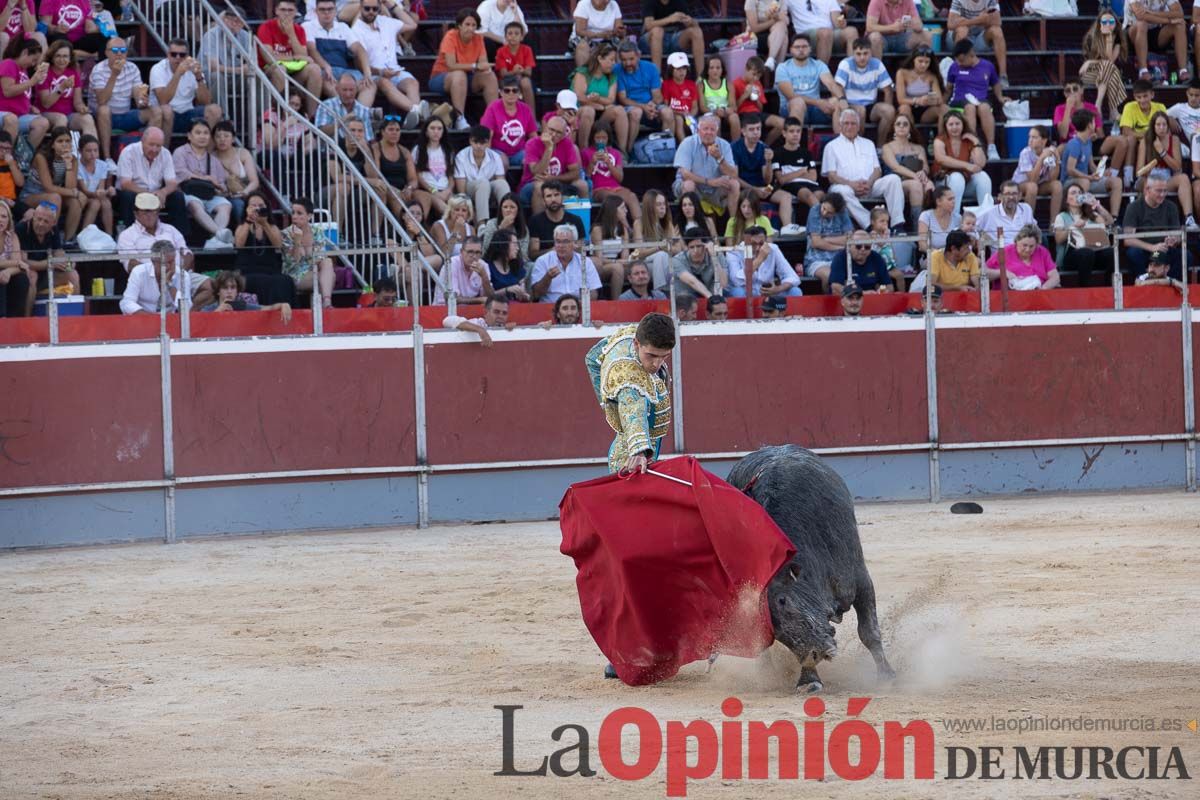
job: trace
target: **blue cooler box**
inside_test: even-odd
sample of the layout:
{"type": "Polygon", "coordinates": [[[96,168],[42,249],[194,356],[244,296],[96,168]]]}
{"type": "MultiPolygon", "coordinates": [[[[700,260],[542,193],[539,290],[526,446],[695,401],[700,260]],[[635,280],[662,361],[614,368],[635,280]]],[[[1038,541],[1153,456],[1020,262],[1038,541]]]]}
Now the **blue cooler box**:
{"type": "Polygon", "coordinates": [[[1005,154],[1007,158],[1015,159],[1019,157],[1020,153],[1028,144],[1028,138],[1030,127],[1041,125],[1050,130],[1053,121],[1049,119],[1031,119],[1022,121],[1006,122],[1004,126],[1006,146],[1005,154]]]}
{"type": "MultiPolygon", "coordinates": [[[[84,316],[85,297],[81,295],[72,295],[70,296],[56,298],[59,316],[84,316]]],[[[48,299],[42,298],[35,301],[33,314],[37,317],[48,317],[48,299]]]]}

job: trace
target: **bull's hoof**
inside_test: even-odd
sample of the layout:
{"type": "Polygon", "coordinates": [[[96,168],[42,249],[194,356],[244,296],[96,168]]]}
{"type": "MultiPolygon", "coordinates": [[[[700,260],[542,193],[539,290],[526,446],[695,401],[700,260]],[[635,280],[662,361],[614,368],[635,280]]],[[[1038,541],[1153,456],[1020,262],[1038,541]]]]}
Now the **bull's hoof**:
{"type": "Polygon", "coordinates": [[[889,683],[895,681],[897,674],[894,669],[889,666],[885,666],[877,670],[877,678],[880,683],[889,683]]]}
{"type": "Polygon", "coordinates": [[[610,663],[606,665],[604,672],[604,679],[617,679],[618,676],[612,664],[610,663]]]}
{"type": "Polygon", "coordinates": [[[806,683],[798,683],[796,689],[799,694],[817,694],[823,691],[823,684],[820,680],[816,680],[806,683]]]}

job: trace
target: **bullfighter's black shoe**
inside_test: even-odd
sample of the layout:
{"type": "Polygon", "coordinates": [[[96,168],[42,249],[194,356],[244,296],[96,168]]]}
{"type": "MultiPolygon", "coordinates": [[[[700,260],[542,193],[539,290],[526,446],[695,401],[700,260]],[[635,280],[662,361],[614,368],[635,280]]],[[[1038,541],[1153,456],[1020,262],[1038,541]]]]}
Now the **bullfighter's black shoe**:
{"type": "Polygon", "coordinates": [[[604,672],[604,679],[617,679],[618,676],[612,664],[610,663],[606,665],[604,672]]]}

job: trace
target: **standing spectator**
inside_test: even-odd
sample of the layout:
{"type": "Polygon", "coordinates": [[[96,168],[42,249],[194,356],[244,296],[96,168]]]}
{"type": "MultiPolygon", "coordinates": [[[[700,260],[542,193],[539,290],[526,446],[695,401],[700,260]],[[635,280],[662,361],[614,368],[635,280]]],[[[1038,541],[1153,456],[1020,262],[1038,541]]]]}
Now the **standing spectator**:
{"type": "Polygon", "coordinates": [[[589,142],[593,125],[599,122],[614,128],[619,146],[629,148],[636,137],[637,130],[635,125],[631,135],[631,121],[623,108],[617,104],[618,85],[616,77],[613,73],[617,57],[615,48],[605,43],[594,48],[586,66],[576,68],[571,74],[572,88],[579,101],[578,128],[578,145],[585,146],[589,142]]]}
{"type": "Polygon", "coordinates": [[[519,195],[523,203],[530,203],[535,214],[541,210],[544,185],[551,181],[558,184],[560,194],[565,191],[578,196],[588,197],[589,189],[581,174],[581,161],[578,147],[567,137],[565,120],[556,116],[545,123],[540,137],[530,139],[525,148],[519,195]]]}
{"type": "Polygon", "coordinates": [[[730,139],[737,139],[740,135],[739,120],[735,109],[731,104],[731,92],[725,74],[724,62],[718,54],[711,54],[706,58],[703,78],[699,85],[700,92],[699,103],[701,115],[714,115],[720,123],[727,123],[730,139]]]}
{"type": "Polygon", "coordinates": [[[58,210],[51,203],[41,202],[35,207],[28,218],[17,224],[15,230],[24,259],[32,273],[36,275],[37,292],[41,294],[49,291],[49,274],[53,270],[55,286],[61,286],[65,282],[70,284],[72,294],[80,294],[80,278],[75,269],[64,259],[64,242],[57,223],[58,210]],[[51,266],[50,258],[56,259],[51,266]]]}
{"type": "MultiPolygon", "coordinates": [[[[800,120],[794,117],[785,119],[784,144],[774,150],[772,166],[774,171],[773,178],[775,185],[805,206],[800,214],[807,218],[808,210],[819,201],[818,165],[811,157],[808,150],[802,146],[803,128],[800,120]]],[[[783,226],[780,233],[785,236],[800,234],[799,225],[793,225],[793,229],[783,226]]]]}
{"type": "Polygon", "coordinates": [[[881,145],[888,140],[896,112],[891,101],[893,82],[882,62],[871,55],[871,47],[868,39],[857,39],[853,45],[853,57],[841,60],[834,79],[845,89],[845,96],[850,108],[858,113],[861,127],[873,121],[878,123],[877,142],[881,145]],[[881,90],[883,99],[879,100],[881,90]]]}
{"type": "Polygon", "coordinates": [[[757,115],[766,131],[765,139],[768,144],[773,144],[782,136],[783,119],[777,115],[764,113],[766,94],[762,79],[765,69],[763,62],[756,55],[747,60],[743,76],[733,81],[734,102],[739,115],[757,115]]]}
{"type": "MultiPolygon", "coordinates": [[[[1167,184],[1162,178],[1152,173],[1145,179],[1142,189],[1142,196],[1132,201],[1125,211],[1122,224],[1126,233],[1168,230],[1178,230],[1180,226],[1179,211],[1175,204],[1166,200],[1167,184]]],[[[1145,272],[1151,255],[1155,253],[1164,254],[1171,265],[1170,269],[1171,277],[1182,279],[1182,250],[1178,235],[1148,239],[1135,238],[1123,240],[1125,260],[1136,275],[1145,272]]]]}
{"type": "Polygon", "coordinates": [[[309,60],[306,33],[297,21],[297,9],[296,0],[275,0],[275,17],[260,26],[256,35],[265,48],[258,50],[259,65],[268,76],[278,92],[286,94],[286,79],[291,79],[310,93],[304,99],[306,113],[312,117],[321,94],[323,79],[319,65],[309,60]]]}
{"type": "Polygon", "coordinates": [[[931,47],[932,38],[929,32],[924,29],[924,23],[913,0],[870,0],[867,8],[865,31],[871,45],[872,55],[876,58],[882,58],[885,53],[908,53],[918,47],[931,47]]]}
{"type": "Polygon", "coordinates": [[[933,50],[926,45],[913,50],[897,70],[896,81],[896,102],[899,116],[907,117],[913,125],[920,123],[939,122],[947,109],[947,97],[940,72],[933,67],[933,50]]]}
{"type": "Polygon", "coordinates": [[[423,124],[419,132],[417,142],[412,152],[418,174],[419,190],[429,195],[432,207],[436,213],[441,214],[445,212],[449,198],[453,193],[453,174],[455,154],[446,137],[445,125],[439,117],[430,117],[423,124]]]}
{"type": "Polygon", "coordinates": [[[516,0],[484,0],[478,6],[476,10],[480,20],[479,34],[491,44],[490,52],[496,52],[507,42],[509,25],[517,24],[520,34],[517,41],[521,41],[528,29],[524,13],[516,0]]]}
{"type": "Polygon", "coordinates": [[[523,42],[526,30],[521,22],[509,22],[505,29],[505,40],[503,45],[497,49],[495,56],[495,69],[502,86],[509,77],[516,79],[525,103],[530,107],[534,107],[535,99],[532,78],[532,72],[535,65],[534,56],[531,48],[523,42]]]}
{"type": "MultiPolygon", "coordinates": [[[[1002,28],[999,0],[953,0],[947,19],[947,43],[955,44],[955,55],[957,60],[958,45],[969,40],[977,52],[987,52],[990,45],[999,67],[999,82],[1004,89],[1008,89],[1006,42],[1002,28]]],[[[982,95],[976,95],[982,100],[982,95]]]]}
{"type": "Polygon", "coordinates": [[[1109,200],[1110,214],[1115,217],[1119,211],[1122,201],[1122,180],[1114,173],[1100,175],[1093,159],[1092,140],[1098,128],[1099,123],[1096,115],[1083,108],[1078,108],[1072,113],[1075,135],[1064,147],[1062,155],[1062,164],[1059,176],[1060,181],[1075,180],[1084,182],[1090,192],[1108,192],[1110,196],[1109,200]]]}
{"type": "Polygon", "coordinates": [[[1097,87],[1096,107],[1102,108],[1107,97],[1112,119],[1116,120],[1126,97],[1122,66],[1129,61],[1130,45],[1123,26],[1119,26],[1115,15],[1110,7],[1105,7],[1085,35],[1082,44],[1083,63],[1079,71],[1079,76],[1083,82],[1097,87]]]}
{"type": "Polygon", "coordinates": [[[490,104],[479,122],[493,132],[493,147],[502,157],[506,166],[522,166],[525,144],[537,134],[537,123],[530,105],[521,100],[522,91],[519,79],[514,76],[502,78],[500,99],[490,104]]]}
{"type": "Polygon", "coordinates": [[[469,135],[469,147],[459,151],[455,158],[455,191],[474,198],[476,220],[490,219],[490,199],[494,198],[497,203],[511,191],[506,180],[506,168],[498,152],[491,149],[492,132],[482,125],[472,126],[469,135]]]}
{"type": "Polygon", "coordinates": [[[760,202],[769,202],[778,206],[781,226],[790,229],[793,224],[793,195],[787,191],[775,188],[772,183],[775,152],[761,142],[762,122],[758,115],[748,114],[742,117],[742,137],[731,145],[733,159],[738,169],[739,184],[743,192],[749,192],[760,202]]]}
{"type": "Polygon", "coordinates": [[[245,198],[260,189],[260,181],[257,166],[249,150],[236,144],[234,128],[228,120],[222,120],[213,127],[214,157],[220,161],[225,170],[228,196],[233,205],[233,219],[241,220],[245,207],[245,198]]]}
{"type": "Polygon", "coordinates": [[[66,126],[84,135],[97,136],[95,121],[88,110],[84,97],[82,79],[74,61],[74,54],[69,41],[60,39],[50,46],[44,59],[50,66],[44,80],[37,86],[32,102],[52,127],[66,126]]]}
{"type": "Polygon", "coordinates": [[[176,176],[180,183],[191,218],[197,222],[211,240],[205,244],[205,249],[222,248],[234,245],[233,231],[229,227],[232,211],[231,201],[226,197],[227,188],[225,171],[219,159],[214,159],[210,150],[211,130],[207,122],[202,119],[194,119],[187,137],[188,141],[175,150],[173,156],[176,176]]]}
{"type": "Polygon", "coordinates": [[[626,150],[631,153],[641,125],[656,127],[673,135],[675,127],[673,111],[664,102],[661,89],[662,81],[658,68],[652,63],[642,60],[636,44],[625,40],[618,48],[621,69],[617,71],[618,101],[628,111],[629,140],[624,143],[626,150]]]}
{"type": "Polygon", "coordinates": [[[697,116],[699,107],[699,90],[695,82],[688,78],[689,64],[687,56],[679,51],[668,55],[669,79],[663,83],[662,92],[664,99],[674,115],[675,139],[680,143],[688,133],[688,121],[694,122],[697,116]]]}
{"type": "Polygon", "coordinates": [[[31,147],[36,150],[49,130],[49,120],[34,112],[31,101],[34,89],[44,81],[49,71],[49,64],[40,61],[43,47],[35,40],[29,39],[9,48],[9,52],[15,52],[15,56],[0,61],[0,111],[5,115],[12,115],[15,125],[7,125],[7,130],[15,139],[18,134],[26,136],[31,147]]]}
{"type": "Polygon", "coordinates": [[[635,193],[623,186],[624,173],[623,154],[611,142],[611,132],[604,124],[593,128],[591,145],[580,154],[586,173],[593,185],[593,198],[602,203],[610,196],[615,196],[625,204],[630,218],[635,227],[640,218],[641,208],[635,193]]]}
{"type": "Polygon", "coordinates": [[[734,248],[726,254],[729,284],[724,293],[729,297],[780,296],[799,296],[803,294],[799,286],[800,280],[777,245],[767,241],[767,231],[760,226],[754,225],[744,229],[742,244],[749,249],[749,254],[745,255],[742,248],[734,248]],[[747,287],[751,288],[747,296],[747,287]]]}
{"type": "Polygon", "coordinates": [[[576,248],[577,228],[571,224],[561,224],[553,229],[553,249],[538,257],[534,264],[531,275],[533,300],[541,302],[555,302],[563,295],[578,295],[585,290],[589,291],[592,301],[597,300],[602,283],[593,261],[579,253],[576,248]]]}
{"type": "Polygon", "coordinates": [[[933,282],[934,291],[971,291],[979,288],[981,268],[978,259],[972,249],[971,239],[965,232],[955,229],[946,234],[943,247],[935,250],[931,253],[928,280],[933,282]]]}
{"type": "Polygon", "coordinates": [[[166,209],[169,222],[186,237],[191,229],[184,195],[178,188],[179,184],[172,159],[169,154],[163,154],[164,138],[163,130],[151,126],[145,132],[141,140],[126,146],[122,151],[118,161],[118,202],[121,221],[128,227],[134,220],[135,197],[140,193],[152,193],[166,209]]]}
{"type": "Polygon", "coordinates": [[[258,297],[260,303],[267,305],[278,303],[295,303],[295,285],[292,279],[282,272],[282,233],[273,220],[265,197],[258,191],[247,197],[245,218],[234,232],[234,244],[236,248],[235,266],[244,277],[247,289],[258,297]]]}
{"type": "Polygon", "coordinates": [[[943,127],[945,132],[934,140],[934,177],[953,190],[955,197],[955,211],[961,210],[963,196],[971,188],[978,203],[991,196],[992,187],[990,177],[986,171],[987,160],[978,139],[972,134],[966,132],[964,118],[959,111],[952,109],[943,116],[943,127]]]}
{"type": "MultiPolygon", "coordinates": [[[[1084,110],[1092,114],[1095,122],[1095,133],[1100,156],[1110,156],[1109,174],[1120,175],[1123,165],[1137,157],[1135,152],[1127,154],[1127,146],[1125,138],[1119,135],[1104,137],[1104,126],[1099,107],[1083,99],[1083,87],[1079,80],[1068,78],[1063,87],[1064,102],[1055,107],[1052,120],[1056,130],[1058,140],[1062,145],[1068,142],[1078,133],[1073,121],[1076,110],[1084,110]]],[[[1197,92],[1197,102],[1200,103],[1200,92],[1197,92]]],[[[1122,97],[1125,91],[1122,85],[1122,97]]]]}
{"type": "Polygon", "coordinates": [[[1050,208],[1051,219],[1057,218],[1062,202],[1063,185],[1059,179],[1060,170],[1058,162],[1059,152],[1050,143],[1048,130],[1039,124],[1031,127],[1028,136],[1028,145],[1021,151],[1013,178],[1020,188],[1025,203],[1032,208],[1036,206],[1038,194],[1047,194],[1051,197],[1050,208]]]}
{"type": "Polygon", "coordinates": [[[242,56],[243,52],[253,52],[252,39],[244,21],[234,8],[226,6],[219,13],[219,23],[205,32],[201,38],[198,52],[207,80],[213,92],[213,102],[227,110],[229,118],[241,120],[247,112],[246,99],[241,91],[232,91],[241,85],[241,78],[249,74],[250,68],[242,56]]]}
{"type": "Polygon", "coordinates": [[[291,206],[292,224],[281,233],[283,272],[292,279],[300,291],[314,291],[314,273],[316,273],[316,285],[323,308],[332,307],[332,294],[335,276],[332,261],[325,253],[330,244],[324,233],[312,227],[311,220],[314,207],[310,199],[301,197],[293,200],[291,206]]]}
{"type": "Polygon", "coordinates": [[[576,66],[584,66],[590,57],[592,47],[602,43],[613,44],[624,37],[625,29],[621,13],[616,0],[578,0],[573,11],[574,29],[568,45],[573,52],[576,66]]]}
{"type": "Polygon", "coordinates": [[[988,160],[1000,160],[995,143],[995,118],[988,98],[989,90],[994,92],[997,101],[1002,105],[1009,100],[1004,95],[995,68],[990,62],[981,60],[975,51],[974,45],[970,39],[965,39],[955,44],[954,59],[947,76],[951,106],[964,109],[964,119],[969,130],[973,133],[981,130],[988,160]]]}
{"type": "Polygon", "coordinates": [[[619,296],[619,300],[653,300],[668,299],[665,294],[651,285],[651,276],[648,268],[644,261],[635,260],[630,263],[628,274],[628,280],[630,287],[619,296]]]}
{"type": "Polygon", "coordinates": [[[58,126],[45,138],[34,157],[21,196],[22,203],[30,207],[42,203],[50,203],[60,212],[59,216],[65,240],[72,243],[78,231],[83,209],[84,195],[78,187],[78,165],[74,155],[72,138],[68,128],[58,126]]]}
{"type": "Polygon", "coordinates": [[[526,302],[531,299],[524,285],[527,270],[520,254],[520,244],[514,231],[510,228],[496,229],[490,245],[485,248],[485,259],[489,266],[490,278],[494,292],[493,297],[502,297],[506,303],[509,299],[526,302]]]}
{"type": "Polygon", "coordinates": [[[1142,176],[1152,171],[1163,176],[1167,183],[1168,189],[1177,192],[1179,203],[1186,218],[1185,225],[1190,228],[1196,225],[1193,215],[1193,195],[1191,183],[1187,174],[1183,169],[1182,142],[1171,131],[1169,119],[1165,113],[1159,112],[1153,115],[1150,126],[1139,144],[1137,167],[1137,175],[1142,176]]]}
{"type": "Polygon", "coordinates": [[[455,130],[467,130],[470,126],[465,117],[465,106],[468,90],[482,95],[486,106],[498,99],[498,85],[495,73],[488,62],[482,38],[476,34],[479,23],[479,16],[473,9],[464,8],[456,15],[456,26],[447,32],[440,45],[429,83],[430,90],[436,93],[449,95],[451,106],[458,112],[455,130]]]}
{"type": "Polygon", "coordinates": [[[841,43],[845,48],[846,55],[850,56],[850,46],[859,36],[859,30],[847,24],[846,14],[837,0],[785,0],[790,13],[794,35],[807,35],[810,41],[815,41],[816,60],[829,64],[835,43],[841,43]]]}
{"type": "Polygon", "coordinates": [[[671,258],[670,268],[674,278],[673,291],[676,296],[710,297],[717,292],[718,284],[723,286],[728,284],[724,258],[716,253],[714,243],[703,234],[697,231],[684,235],[684,251],[671,258]]]}
{"type": "Polygon", "coordinates": [[[1090,285],[1092,272],[1097,270],[1104,274],[1111,274],[1114,268],[1114,251],[1107,232],[1114,222],[1114,218],[1088,190],[1086,184],[1073,181],[1066,188],[1066,209],[1053,219],[1053,227],[1055,236],[1061,255],[1058,261],[1062,268],[1076,272],[1079,286],[1086,287],[1090,285]]]}
{"type": "Polygon", "coordinates": [[[1032,206],[1021,201],[1021,190],[1016,182],[1009,180],[1003,182],[1000,187],[1000,202],[983,211],[979,216],[977,226],[985,241],[990,238],[995,238],[998,230],[1003,232],[1003,244],[1012,244],[1021,230],[1028,226],[1037,226],[1032,206]]]}
{"type": "Polygon", "coordinates": [[[149,79],[151,107],[158,107],[161,117],[161,127],[166,131],[181,133],[189,131],[193,120],[204,119],[210,127],[221,120],[222,108],[212,102],[212,95],[208,87],[200,62],[190,56],[187,40],[174,38],[168,45],[167,58],[158,62],[151,68],[149,79]]]}
{"type": "Polygon", "coordinates": [[[677,149],[674,162],[677,173],[673,186],[674,194],[677,198],[688,192],[696,192],[712,205],[727,208],[731,215],[736,215],[739,186],[731,145],[725,140],[718,137],[719,121],[715,115],[706,115],[698,121],[696,133],[686,138],[677,149]]]}
{"type": "Polygon", "coordinates": [[[466,304],[482,304],[495,293],[491,283],[489,265],[482,259],[483,251],[482,243],[478,237],[471,235],[463,241],[461,251],[452,257],[440,273],[440,280],[435,289],[433,303],[437,305],[445,305],[447,301],[442,287],[446,287],[455,294],[457,301],[466,304]]]}
{"type": "Polygon", "coordinates": [[[320,67],[323,75],[323,95],[330,96],[335,95],[337,82],[345,75],[351,77],[356,85],[356,94],[359,102],[368,107],[373,105],[376,93],[376,85],[371,76],[370,60],[365,48],[347,24],[337,19],[335,0],[317,0],[315,7],[316,18],[302,24],[307,40],[307,52],[310,59],[320,67]]]}
{"type": "Polygon", "coordinates": [[[840,134],[840,112],[847,107],[844,90],[834,77],[824,62],[811,58],[812,47],[808,35],[800,34],[793,38],[789,52],[791,57],[775,69],[775,86],[780,95],[781,106],[786,103],[787,114],[809,125],[831,124],[835,134],[840,134]],[[822,86],[829,93],[829,98],[822,98],[821,93],[822,86]]]}
{"type": "Polygon", "coordinates": [[[11,211],[7,205],[0,204],[0,317],[21,317],[30,316],[35,299],[37,277],[30,268],[23,255],[20,242],[13,229],[11,211]]]}
{"type": "Polygon", "coordinates": [[[556,230],[566,224],[575,230],[575,240],[585,239],[586,231],[580,217],[565,210],[562,201],[564,185],[555,180],[547,180],[541,187],[543,211],[533,215],[529,221],[529,232],[530,238],[529,251],[531,256],[538,258],[556,243],[556,230]]]}
{"type": "Polygon", "coordinates": [[[128,60],[128,46],[123,39],[116,37],[108,40],[105,59],[94,66],[89,77],[91,108],[95,116],[102,157],[111,158],[111,140],[114,130],[136,131],[147,125],[158,128],[161,120],[160,108],[149,106],[149,87],[141,82],[141,75],[136,65],[128,60]]]}
{"type": "Polygon", "coordinates": [[[598,256],[599,262],[597,268],[603,280],[609,287],[609,300],[618,300],[625,280],[625,265],[629,260],[629,244],[633,237],[632,227],[626,206],[620,197],[610,195],[603,201],[601,210],[592,232],[593,255],[598,256]]]}
{"type": "MultiPolygon", "coordinates": [[[[635,259],[644,259],[649,267],[655,288],[665,289],[670,278],[669,262],[671,255],[682,251],[681,233],[672,218],[666,196],[656,189],[649,189],[643,195],[640,233],[635,230],[635,239],[640,246],[630,254],[635,259]]],[[[698,233],[710,233],[704,228],[698,228],[698,233]]],[[[699,194],[691,191],[690,196],[699,199],[699,194]]]]}
{"type": "Polygon", "coordinates": [[[900,177],[902,188],[906,196],[909,212],[914,216],[919,215],[934,187],[926,155],[926,148],[912,142],[913,124],[907,116],[901,116],[896,119],[893,129],[893,138],[882,147],[880,154],[882,163],[891,173],[900,177]]]}
{"type": "Polygon", "coordinates": [[[511,231],[517,241],[520,258],[520,262],[524,264],[533,261],[530,257],[530,232],[522,209],[516,194],[510,193],[500,200],[498,215],[481,226],[479,231],[485,250],[489,250],[494,237],[501,230],[511,231]]]}
{"type": "Polygon", "coordinates": [[[890,293],[893,288],[885,260],[879,253],[873,250],[868,234],[863,231],[855,231],[850,235],[849,260],[846,249],[840,249],[833,257],[830,268],[830,288],[833,294],[840,294],[846,285],[855,285],[865,293],[890,293]]]}
{"type": "MultiPolygon", "coordinates": [[[[1010,289],[1026,290],[1031,289],[1047,289],[1058,288],[1061,284],[1060,277],[1055,263],[1048,250],[1040,244],[1042,234],[1036,224],[1030,224],[1020,229],[1013,244],[1007,245],[1003,251],[1010,289]]],[[[999,263],[1001,252],[995,252],[987,262],[988,277],[994,280],[1000,278],[999,263]]]]}
{"type": "Polygon", "coordinates": [[[687,13],[691,7],[685,0],[642,0],[642,34],[639,42],[642,51],[650,53],[650,61],[661,72],[664,53],[690,49],[696,64],[703,63],[705,51],[704,35],[697,20],[687,13]]]}
{"type": "Polygon", "coordinates": [[[809,239],[803,264],[806,276],[816,278],[821,282],[823,294],[828,291],[831,262],[835,254],[844,250],[850,233],[854,231],[854,225],[846,209],[846,202],[843,194],[829,192],[819,204],[810,209],[806,227],[809,239]]]}
{"type": "MultiPolygon", "coordinates": [[[[767,71],[773,71],[777,64],[788,58],[788,16],[778,0],[746,0],[743,10],[748,29],[756,35],[759,54],[766,53],[765,64],[767,71]]],[[[703,63],[703,59],[696,59],[697,66],[703,63]]]]}
{"type": "Polygon", "coordinates": [[[39,18],[46,30],[46,41],[51,42],[57,39],[64,38],[70,41],[76,51],[93,57],[104,50],[106,38],[99,30],[94,19],[90,0],[41,0],[39,8],[39,18]]]}
{"type": "Polygon", "coordinates": [[[959,229],[962,219],[956,208],[956,198],[954,190],[948,186],[943,185],[934,192],[933,208],[923,211],[918,220],[919,250],[923,253],[941,249],[946,246],[947,236],[951,231],[959,229]]]}
{"type": "MultiPolygon", "coordinates": [[[[352,115],[361,121],[368,141],[373,140],[372,123],[372,109],[361,102],[358,98],[360,89],[356,80],[347,72],[337,79],[335,96],[324,100],[318,105],[314,121],[315,125],[328,135],[336,139],[339,135],[337,122],[348,115],[352,115]]],[[[404,125],[416,126],[418,115],[414,109],[403,119],[404,125]]]]}
{"type": "Polygon", "coordinates": [[[869,215],[860,199],[883,199],[888,207],[892,229],[902,228],[905,220],[904,193],[899,175],[882,175],[881,165],[874,145],[858,135],[859,117],[855,110],[847,109],[842,112],[842,133],[824,147],[821,172],[829,180],[830,192],[844,196],[849,214],[859,226],[865,228],[869,222],[869,215]]]}
{"type": "Polygon", "coordinates": [[[367,52],[371,75],[375,80],[378,91],[382,93],[386,101],[406,115],[406,122],[412,127],[430,115],[428,103],[420,99],[420,87],[414,76],[399,64],[397,52],[399,48],[398,39],[404,29],[404,23],[391,17],[380,15],[380,0],[363,0],[358,18],[351,29],[367,52]]]}
{"type": "Polygon", "coordinates": [[[1180,2],[1176,0],[1130,0],[1126,3],[1124,24],[1134,45],[1139,79],[1151,79],[1148,58],[1149,49],[1152,33],[1156,48],[1163,48],[1173,45],[1180,80],[1185,83],[1190,80],[1189,61],[1187,49],[1187,25],[1180,2]]]}
{"type": "Polygon", "coordinates": [[[6,52],[10,43],[15,40],[34,38],[45,46],[44,35],[37,31],[38,21],[35,15],[34,0],[1,0],[0,5],[0,20],[7,20],[0,32],[0,53],[6,52]]]}
{"type": "Polygon", "coordinates": [[[81,223],[81,229],[93,224],[99,218],[101,228],[111,236],[114,232],[114,215],[112,201],[116,194],[115,182],[116,172],[111,162],[99,159],[99,143],[95,136],[85,135],[80,138],[78,146],[80,154],[77,186],[83,194],[85,203],[81,223]]]}

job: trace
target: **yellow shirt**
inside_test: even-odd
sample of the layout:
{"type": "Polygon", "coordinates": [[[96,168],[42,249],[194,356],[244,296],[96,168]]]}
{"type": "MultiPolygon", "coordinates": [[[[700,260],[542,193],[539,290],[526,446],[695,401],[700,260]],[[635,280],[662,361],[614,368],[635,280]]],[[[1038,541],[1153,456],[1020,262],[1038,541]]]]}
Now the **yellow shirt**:
{"type": "Polygon", "coordinates": [[[945,289],[962,287],[970,284],[970,278],[979,276],[980,272],[979,261],[973,252],[969,253],[958,265],[952,265],[945,259],[944,250],[935,250],[930,254],[929,280],[945,289]]]}
{"type": "Polygon", "coordinates": [[[1141,136],[1149,129],[1150,121],[1154,114],[1158,112],[1166,113],[1166,107],[1162,103],[1151,102],[1149,113],[1143,113],[1137,101],[1131,100],[1123,108],[1119,123],[1120,128],[1131,128],[1137,136],[1141,136]]]}

